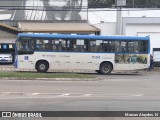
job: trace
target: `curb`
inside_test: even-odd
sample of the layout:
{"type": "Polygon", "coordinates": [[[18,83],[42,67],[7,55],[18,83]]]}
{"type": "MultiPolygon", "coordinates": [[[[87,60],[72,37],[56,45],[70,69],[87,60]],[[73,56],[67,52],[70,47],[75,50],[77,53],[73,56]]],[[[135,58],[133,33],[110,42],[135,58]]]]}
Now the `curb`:
{"type": "Polygon", "coordinates": [[[16,78],[10,77],[12,78],[8,77],[0,77],[0,80],[35,80],[48,81],[97,81],[101,79],[97,78],[92,78],[94,79],[90,78],[83,78],[85,79],[81,78],[82,79],[78,78],[16,78]]]}

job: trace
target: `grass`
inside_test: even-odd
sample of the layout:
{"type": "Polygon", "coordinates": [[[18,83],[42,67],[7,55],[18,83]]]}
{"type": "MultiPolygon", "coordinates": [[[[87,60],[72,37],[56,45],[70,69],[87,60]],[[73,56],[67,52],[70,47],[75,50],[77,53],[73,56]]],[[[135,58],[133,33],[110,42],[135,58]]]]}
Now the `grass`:
{"type": "Polygon", "coordinates": [[[0,72],[0,77],[8,77],[12,78],[10,77],[21,78],[27,78],[25,79],[29,78],[27,79],[32,78],[78,78],[83,79],[87,78],[92,79],[97,77],[95,76],[88,75],[86,74],[82,74],[68,73],[43,73],[29,72],[0,72]]]}

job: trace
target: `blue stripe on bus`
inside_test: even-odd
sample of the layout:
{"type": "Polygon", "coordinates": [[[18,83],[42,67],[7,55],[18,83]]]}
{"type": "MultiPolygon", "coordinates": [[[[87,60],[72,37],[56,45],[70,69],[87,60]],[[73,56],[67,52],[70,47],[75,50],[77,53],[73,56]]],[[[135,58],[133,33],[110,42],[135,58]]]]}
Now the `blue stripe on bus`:
{"type": "Polygon", "coordinates": [[[31,37],[35,38],[33,37],[37,38],[35,37],[42,38],[50,38],[65,39],[91,39],[102,40],[100,39],[109,40],[150,40],[149,37],[149,36],[144,37],[130,36],[102,36],[86,35],[72,35],[56,34],[57,35],[53,34],[31,34],[21,33],[17,35],[19,36],[17,37],[31,37]]]}

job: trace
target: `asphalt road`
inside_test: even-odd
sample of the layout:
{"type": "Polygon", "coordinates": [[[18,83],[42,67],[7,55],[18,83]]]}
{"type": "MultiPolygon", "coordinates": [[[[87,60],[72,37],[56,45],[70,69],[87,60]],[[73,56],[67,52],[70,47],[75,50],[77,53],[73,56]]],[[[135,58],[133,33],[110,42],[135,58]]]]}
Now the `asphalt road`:
{"type": "MultiPolygon", "coordinates": [[[[159,94],[160,90],[160,77],[159,72],[148,72],[150,73],[136,74],[119,74],[105,75],[89,74],[91,75],[95,75],[100,79],[96,81],[54,81],[22,80],[0,80],[0,111],[160,111],[160,98],[159,94]]],[[[70,120],[74,119],[79,120],[130,120],[158,120],[158,118],[34,118],[33,120],[70,120]]],[[[10,118],[1,118],[0,120],[7,120],[10,118]]],[[[11,119],[18,120],[22,118],[13,118],[11,119]]],[[[32,120],[31,117],[29,120],[32,120]]]]}

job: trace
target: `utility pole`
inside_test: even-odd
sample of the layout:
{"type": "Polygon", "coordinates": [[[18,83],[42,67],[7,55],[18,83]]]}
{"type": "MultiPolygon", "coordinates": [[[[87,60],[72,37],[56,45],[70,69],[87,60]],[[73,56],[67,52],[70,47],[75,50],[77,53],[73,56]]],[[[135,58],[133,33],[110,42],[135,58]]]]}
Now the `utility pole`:
{"type": "Polygon", "coordinates": [[[116,27],[117,25],[116,30],[116,35],[122,35],[122,6],[125,6],[126,4],[126,0],[116,0],[115,3],[116,3],[117,13],[117,22],[116,27]]]}
{"type": "Polygon", "coordinates": [[[117,23],[116,27],[117,25],[116,30],[116,35],[121,35],[122,31],[121,33],[122,29],[122,16],[121,7],[117,7],[117,21],[116,19],[117,23]]]}
{"type": "Polygon", "coordinates": [[[135,5],[134,2],[136,0],[132,0],[132,5],[133,9],[135,5]]]}

